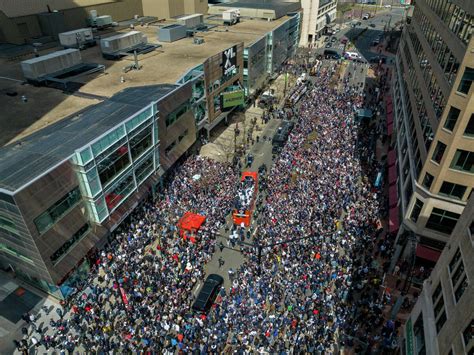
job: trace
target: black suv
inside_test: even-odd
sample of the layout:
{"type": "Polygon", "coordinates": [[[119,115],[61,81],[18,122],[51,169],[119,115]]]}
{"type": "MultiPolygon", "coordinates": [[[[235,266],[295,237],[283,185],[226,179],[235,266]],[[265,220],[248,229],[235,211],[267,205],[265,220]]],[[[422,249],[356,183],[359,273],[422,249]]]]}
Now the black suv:
{"type": "Polygon", "coordinates": [[[207,278],[202,287],[195,301],[192,306],[193,310],[201,313],[205,313],[209,310],[213,303],[224,281],[220,275],[214,274],[210,274],[207,278]]]}

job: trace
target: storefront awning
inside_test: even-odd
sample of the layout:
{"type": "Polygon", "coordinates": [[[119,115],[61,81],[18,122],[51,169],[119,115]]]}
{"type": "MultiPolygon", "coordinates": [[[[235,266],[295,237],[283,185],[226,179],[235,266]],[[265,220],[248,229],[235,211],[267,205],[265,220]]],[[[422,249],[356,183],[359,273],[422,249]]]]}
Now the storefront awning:
{"type": "Polygon", "coordinates": [[[397,166],[393,165],[389,167],[389,174],[388,172],[389,180],[389,185],[393,185],[396,182],[397,178],[397,174],[396,167],[397,166]]]}
{"type": "Polygon", "coordinates": [[[387,125],[389,125],[393,124],[393,112],[389,111],[391,112],[387,112],[386,117],[387,125]]]}
{"type": "Polygon", "coordinates": [[[392,207],[396,206],[398,201],[398,197],[397,186],[396,184],[389,186],[389,206],[392,207]]]}
{"type": "Polygon", "coordinates": [[[395,164],[396,162],[396,153],[394,149],[390,149],[388,153],[388,166],[391,166],[395,164]]]}
{"type": "Polygon", "coordinates": [[[399,227],[399,218],[398,207],[394,206],[396,207],[390,208],[389,213],[389,232],[391,233],[395,233],[398,231],[399,227]]]}
{"type": "Polygon", "coordinates": [[[440,258],[441,251],[436,250],[425,246],[421,244],[418,244],[416,250],[416,256],[420,258],[434,262],[438,262],[436,261],[440,258]]]}
{"type": "Polygon", "coordinates": [[[390,136],[392,135],[393,131],[393,122],[387,126],[387,135],[390,136]]]}

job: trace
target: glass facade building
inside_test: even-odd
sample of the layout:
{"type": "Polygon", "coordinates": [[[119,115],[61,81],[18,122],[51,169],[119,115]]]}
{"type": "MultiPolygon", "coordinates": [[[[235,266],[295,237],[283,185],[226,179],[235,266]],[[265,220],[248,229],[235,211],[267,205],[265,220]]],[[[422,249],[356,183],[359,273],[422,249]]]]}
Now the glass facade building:
{"type": "Polygon", "coordinates": [[[102,222],[128,198],[151,174],[159,169],[159,142],[156,104],[151,104],[109,132],[106,133],[90,144],[76,151],[71,161],[77,171],[80,188],[92,220],[98,223],[102,222]]]}

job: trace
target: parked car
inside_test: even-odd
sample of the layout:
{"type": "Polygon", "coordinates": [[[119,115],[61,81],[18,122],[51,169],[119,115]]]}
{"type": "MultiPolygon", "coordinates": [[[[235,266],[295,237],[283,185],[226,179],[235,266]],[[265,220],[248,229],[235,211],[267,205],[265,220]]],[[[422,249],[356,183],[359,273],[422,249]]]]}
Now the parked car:
{"type": "Polygon", "coordinates": [[[331,40],[331,42],[336,42],[337,40],[337,38],[336,37],[332,37],[331,40]]]}
{"type": "Polygon", "coordinates": [[[328,42],[325,46],[325,48],[331,48],[332,47],[332,43],[330,42],[328,42]]]}
{"type": "Polygon", "coordinates": [[[390,8],[393,7],[389,4],[383,6],[386,8],[390,8]]]}
{"type": "Polygon", "coordinates": [[[324,40],[324,42],[327,42],[331,39],[329,37],[325,37],[324,40]]]}
{"type": "Polygon", "coordinates": [[[328,50],[324,50],[324,55],[326,59],[335,59],[337,60],[341,58],[340,54],[336,51],[335,50],[327,49],[328,50]]]}
{"type": "Polygon", "coordinates": [[[377,26],[373,23],[369,24],[370,27],[374,28],[377,26]]]}
{"type": "Polygon", "coordinates": [[[346,38],[341,38],[340,43],[342,44],[346,44],[348,41],[348,39],[346,38]]]}
{"type": "Polygon", "coordinates": [[[200,313],[206,313],[210,308],[214,302],[217,295],[220,290],[224,280],[220,275],[214,274],[210,274],[205,281],[195,301],[192,306],[193,310],[200,313]]]}
{"type": "Polygon", "coordinates": [[[363,15],[362,20],[368,20],[370,17],[371,16],[367,13],[363,15]]]}

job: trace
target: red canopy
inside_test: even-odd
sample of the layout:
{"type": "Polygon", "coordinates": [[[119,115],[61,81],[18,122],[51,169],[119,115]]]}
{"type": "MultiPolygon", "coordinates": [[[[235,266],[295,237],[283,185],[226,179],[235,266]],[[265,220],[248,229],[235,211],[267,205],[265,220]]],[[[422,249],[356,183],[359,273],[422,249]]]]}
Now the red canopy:
{"type": "Polygon", "coordinates": [[[441,252],[437,250],[427,247],[421,244],[418,244],[416,250],[416,256],[429,261],[435,262],[439,259],[441,252]]]}
{"type": "Polygon", "coordinates": [[[183,216],[178,222],[178,226],[181,230],[194,231],[198,230],[205,221],[206,217],[201,215],[192,213],[190,212],[186,212],[183,216]]]}
{"type": "Polygon", "coordinates": [[[396,232],[399,228],[399,222],[398,207],[394,207],[389,210],[389,232],[392,233],[396,232]]]}
{"type": "Polygon", "coordinates": [[[397,166],[393,165],[389,167],[388,171],[389,181],[389,185],[391,185],[395,183],[397,179],[397,176],[396,167],[397,166]]]}
{"type": "Polygon", "coordinates": [[[393,131],[393,120],[391,124],[388,124],[387,129],[387,135],[390,136],[392,135],[393,131]]]}
{"type": "Polygon", "coordinates": [[[396,206],[398,201],[398,197],[397,186],[396,184],[389,186],[389,206],[392,207],[396,206]]]}
{"type": "Polygon", "coordinates": [[[388,165],[391,166],[395,164],[396,160],[396,153],[394,149],[390,149],[388,153],[388,165]]]}
{"type": "Polygon", "coordinates": [[[393,112],[389,111],[391,112],[387,112],[386,117],[387,126],[388,125],[393,124],[393,112]]]}

